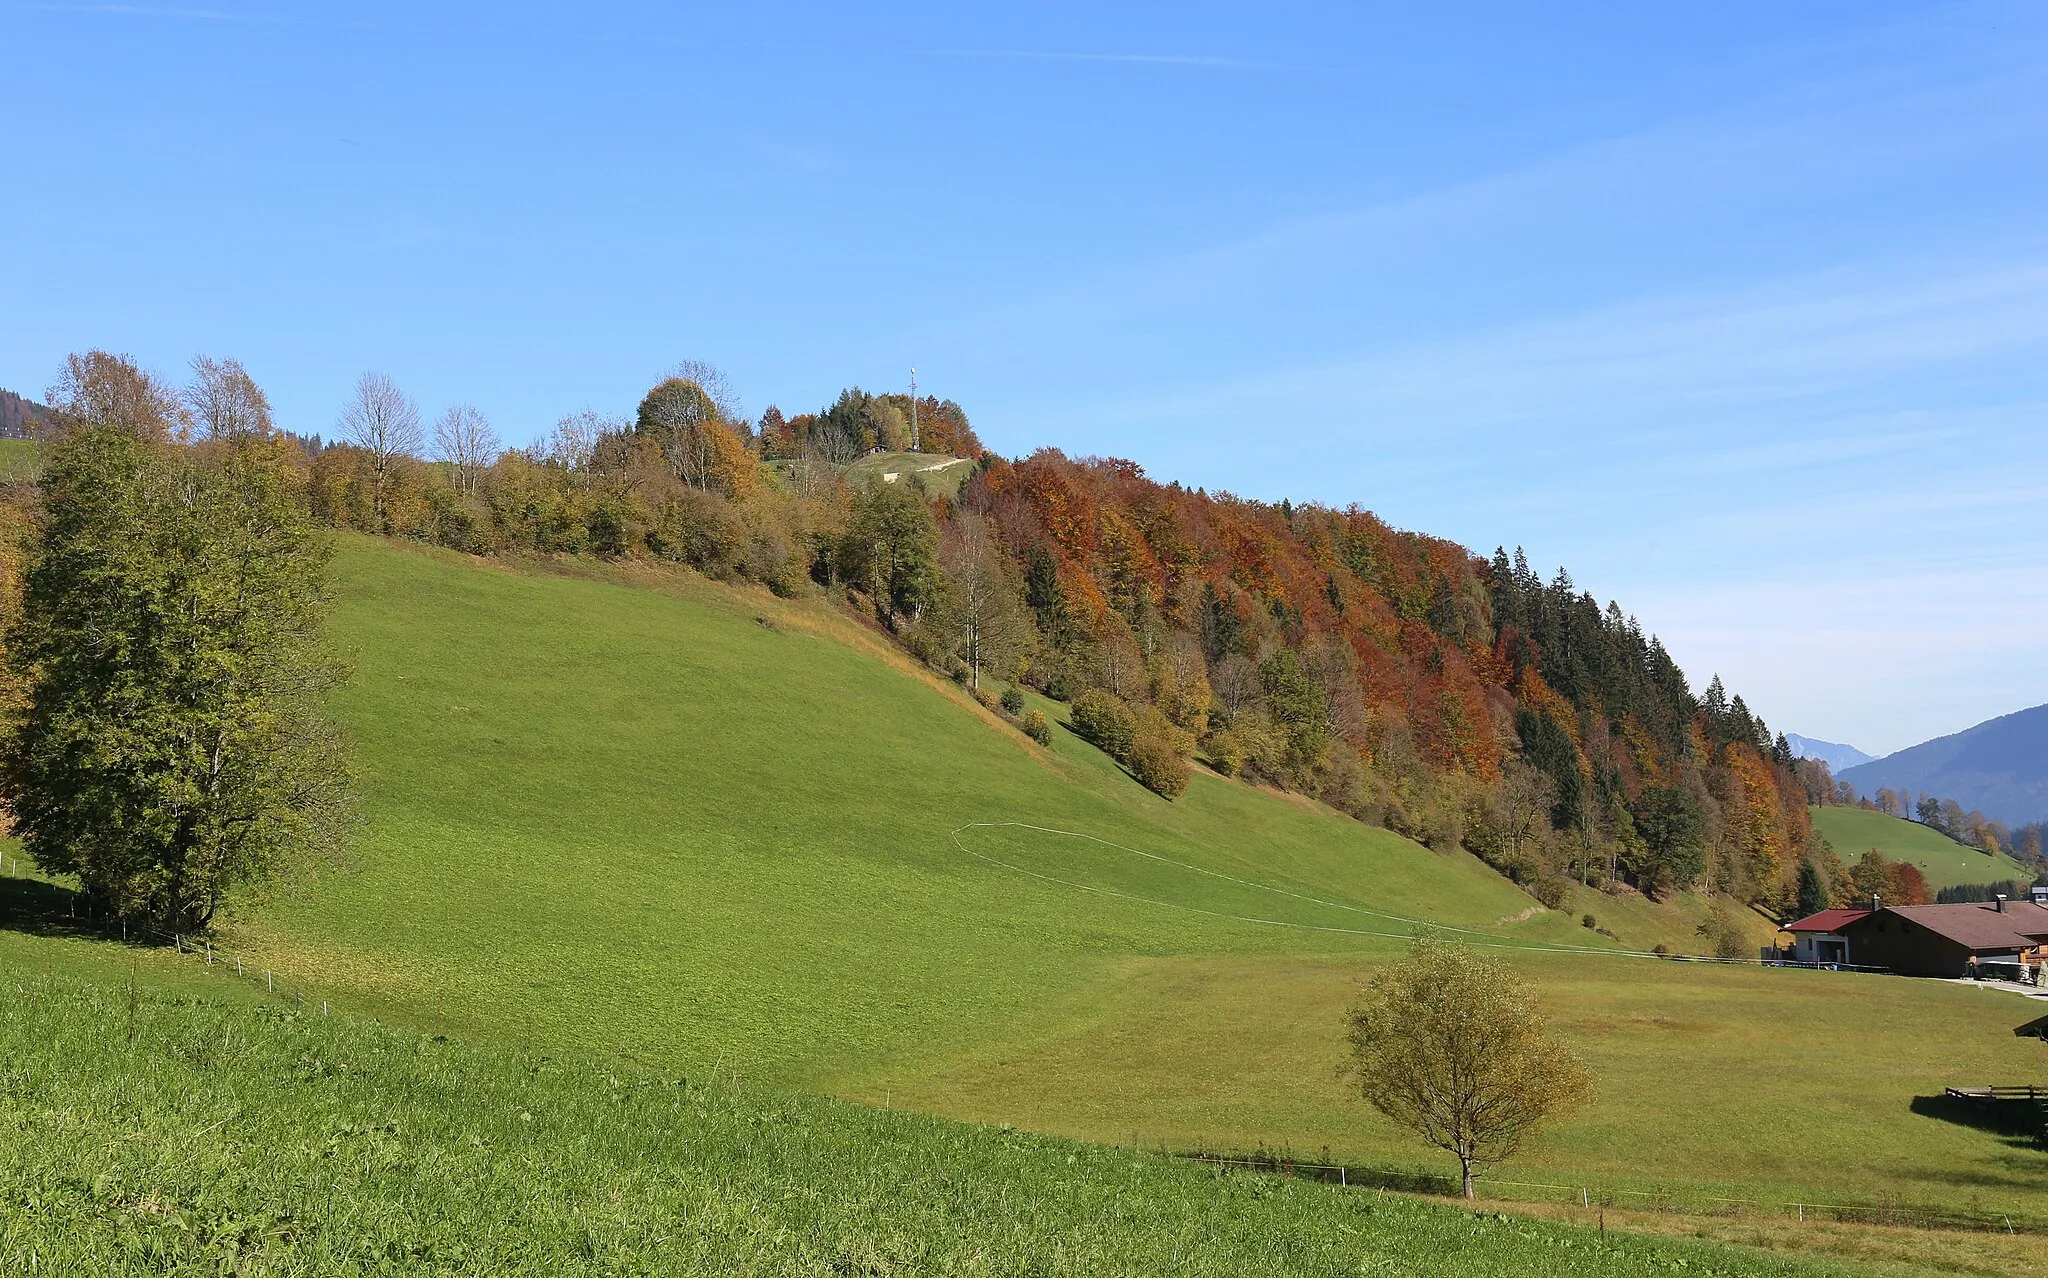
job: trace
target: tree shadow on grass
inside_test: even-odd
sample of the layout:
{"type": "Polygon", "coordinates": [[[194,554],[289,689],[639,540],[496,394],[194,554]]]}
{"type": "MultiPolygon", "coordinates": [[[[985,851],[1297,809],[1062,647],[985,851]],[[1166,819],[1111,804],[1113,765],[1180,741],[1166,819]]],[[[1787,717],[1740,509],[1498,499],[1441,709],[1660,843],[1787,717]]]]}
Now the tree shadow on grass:
{"type": "Polygon", "coordinates": [[[0,929],[47,937],[81,937],[106,939],[101,923],[91,918],[86,898],[76,890],[37,879],[0,876],[0,929]]]}
{"type": "Polygon", "coordinates": [[[1941,1095],[1914,1097],[1909,1105],[1913,1113],[1996,1135],[2005,1144],[2014,1149],[2037,1150],[2048,1149],[2048,1103],[2014,1100],[1987,1101],[1941,1095]]]}

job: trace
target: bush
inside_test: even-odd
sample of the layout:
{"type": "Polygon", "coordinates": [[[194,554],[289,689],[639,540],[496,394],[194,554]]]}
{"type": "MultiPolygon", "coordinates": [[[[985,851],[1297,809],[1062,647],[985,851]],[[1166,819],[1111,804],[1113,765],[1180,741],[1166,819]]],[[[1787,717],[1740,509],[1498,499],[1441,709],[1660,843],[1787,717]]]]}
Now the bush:
{"type": "Polygon", "coordinates": [[[987,688],[976,688],[972,694],[976,702],[986,709],[992,712],[996,711],[999,705],[998,698],[987,688]]]}
{"type": "Polygon", "coordinates": [[[1220,773],[1226,776],[1237,776],[1244,770],[1245,754],[1242,745],[1234,733],[1228,730],[1213,732],[1205,746],[1205,756],[1210,764],[1220,773]]]}
{"type": "Polygon", "coordinates": [[[1733,960],[1748,957],[1750,953],[1748,938],[1736,910],[1724,900],[1716,899],[1709,904],[1707,917],[1696,929],[1696,935],[1707,942],[1710,953],[1717,958],[1733,960]]]}
{"type": "Polygon", "coordinates": [[[1548,909],[1560,909],[1569,898],[1570,882],[1562,877],[1554,874],[1545,874],[1537,879],[1530,889],[1533,896],[1548,909]]]}
{"type": "Polygon", "coordinates": [[[1104,690],[1094,689],[1080,695],[1073,701],[1070,721],[1075,732],[1121,763],[1130,763],[1134,742],[1134,722],[1130,711],[1121,700],[1104,690]]]}
{"type": "Polygon", "coordinates": [[[1582,916],[1582,926],[1590,930],[1598,931],[1598,925],[1596,917],[1592,913],[1587,913],[1582,916]]]}
{"type": "Polygon", "coordinates": [[[1014,717],[1022,713],[1024,708],[1025,702],[1022,691],[1014,685],[1005,689],[1001,697],[1000,705],[1004,712],[1014,717]]]}
{"type": "Polygon", "coordinates": [[[1042,712],[1033,709],[1023,720],[1023,729],[1028,736],[1042,746],[1049,747],[1051,743],[1051,727],[1042,712]]]}
{"type": "Polygon", "coordinates": [[[1190,769],[1186,761],[1175,748],[1173,741],[1163,736],[1149,734],[1137,739],[1133,745],[1130,764],[1135,777],[1149,789],[1169,799],[1175,798],[1185,792],[1190,780],[1190,769]]]}

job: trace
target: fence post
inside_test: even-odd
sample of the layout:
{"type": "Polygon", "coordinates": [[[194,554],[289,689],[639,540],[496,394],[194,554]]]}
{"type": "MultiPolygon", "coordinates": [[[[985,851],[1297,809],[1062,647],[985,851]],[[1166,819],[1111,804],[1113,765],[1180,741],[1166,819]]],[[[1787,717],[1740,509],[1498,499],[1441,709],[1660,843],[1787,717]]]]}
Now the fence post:
{"type": "Polygon", "coordinates": [[[243,961],[239,955],[235,959],[237,974],[238,978],[243,975],[243,961]]]}
{"type": "Polygon", "coordinates": [[[272,973],[266,969],[265,974],[267,992],[274,992],[274,982],[272,973]]]}

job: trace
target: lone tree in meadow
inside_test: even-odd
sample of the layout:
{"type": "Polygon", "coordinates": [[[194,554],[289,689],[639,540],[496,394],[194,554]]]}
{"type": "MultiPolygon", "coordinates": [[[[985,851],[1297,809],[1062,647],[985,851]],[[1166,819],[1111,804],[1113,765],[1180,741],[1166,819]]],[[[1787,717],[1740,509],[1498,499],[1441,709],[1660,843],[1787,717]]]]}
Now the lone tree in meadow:
{"type": "Polygon", "coordinates": [[[1540,1123],[1584,1104],[1592,1081],[1583,1063],[1549,1034],[1531,991],[1499,963],[1460,946],[1418,937],[1408,957],[1375,977],[1361,1003],[1348,1014],[1353,1072],[1364,1098],[1381,1112],[1459,1160],[1464,1197],[1472,1198],[1475,1175],[1513,1155],[1540,1123]]]}
{"type": "Polygon", "coordinates": [[[338,851],[349,821],[349,775],[337,736],[321,712],[321,696],[341,675],[316,645],[327,554],[291,484],[284,444],[235,431],[197,448],[171,443],[156,420],[127,421],[118,409],[102,420],[72,417],[68,435],[51,448],[42,483],[42,510],[20,610],[6,638],[7,720],[0,746],[0,791],[27,852],[44,871],[76,875],[101,910],[145,924],[182,931],[206,927],[233,888],[284,874],[298,862],[338,851]]]}

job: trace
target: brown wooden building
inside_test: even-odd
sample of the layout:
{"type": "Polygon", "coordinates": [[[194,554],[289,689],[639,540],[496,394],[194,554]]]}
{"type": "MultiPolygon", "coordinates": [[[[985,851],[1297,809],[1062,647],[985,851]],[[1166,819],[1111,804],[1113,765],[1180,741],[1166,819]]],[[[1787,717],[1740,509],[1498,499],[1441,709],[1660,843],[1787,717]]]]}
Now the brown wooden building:
{"type": "Polygon", "coordinates": [[[2048,908],[2028,901],[1902,906],[1881,906],[1868,910],[1830,910],[1793,923],[1788,928],[1798,939],[1801,959],[1883,969],[1906,975],[1957,977],[1968,975],[1980,963],[2019,964],[2038,973],[2048,951],[2048,908]]]}

